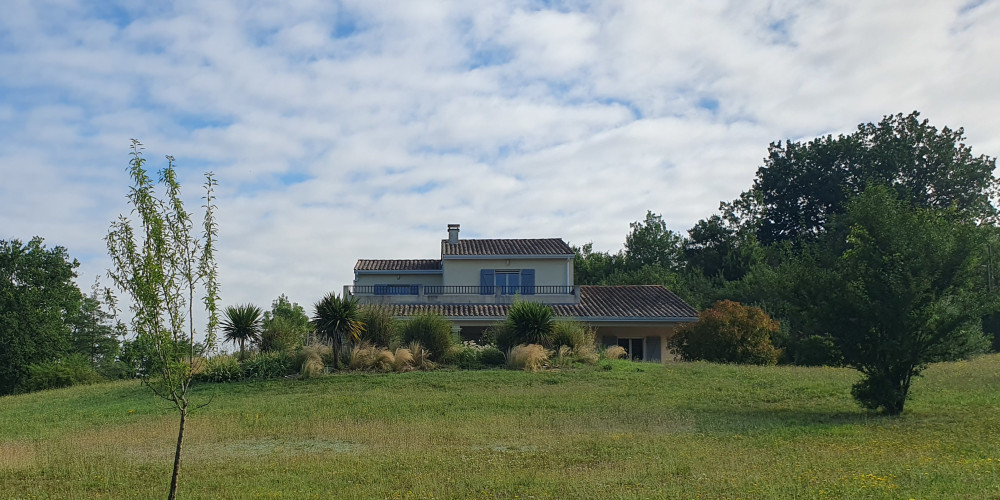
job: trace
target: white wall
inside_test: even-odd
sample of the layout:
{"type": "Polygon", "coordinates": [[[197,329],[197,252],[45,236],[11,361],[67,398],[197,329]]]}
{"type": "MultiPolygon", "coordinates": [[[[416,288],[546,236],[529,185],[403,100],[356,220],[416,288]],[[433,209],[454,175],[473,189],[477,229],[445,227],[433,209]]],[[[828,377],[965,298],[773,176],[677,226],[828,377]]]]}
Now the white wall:
{"type": "Polygon", "coordinates": [[[355,286],[392,285],[412,284],[427,285],[442,285],[442,274],[408,274],[404,273],[394,274],[379,274],[359,273],[357,279],[354,283],[355,286]]]}

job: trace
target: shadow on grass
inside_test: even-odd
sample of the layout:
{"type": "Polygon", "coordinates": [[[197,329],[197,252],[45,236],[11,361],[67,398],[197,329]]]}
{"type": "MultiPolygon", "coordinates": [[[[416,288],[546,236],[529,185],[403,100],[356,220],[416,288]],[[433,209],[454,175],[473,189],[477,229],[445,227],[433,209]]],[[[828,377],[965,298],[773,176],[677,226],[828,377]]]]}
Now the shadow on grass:
{"type": "Polygon", "coordinates": [[[844,429],[860,426],[877,425],[895,421],[898,419],[859,409],[855,411],[828,411],[804,409],[763,409],[759,408],[743,409],[728,408],[716,410],[712,409],[699,409],[693,411],[696,429],[700,432],[729,434],[779,430],[798,431],[811,431],[844,429]]]}

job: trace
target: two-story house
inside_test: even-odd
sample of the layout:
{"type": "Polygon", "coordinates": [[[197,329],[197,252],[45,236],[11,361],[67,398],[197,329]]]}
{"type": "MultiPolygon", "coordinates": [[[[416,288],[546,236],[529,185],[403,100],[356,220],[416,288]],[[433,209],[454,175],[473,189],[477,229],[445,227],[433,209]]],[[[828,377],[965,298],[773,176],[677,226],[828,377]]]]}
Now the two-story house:
{"type": "Polygon", "coordinates": [[[354,284],[345,287],[345,293],[363,303],[381,303],[389,305],[399,317],[404,317],[430,311],[446,316],[459,328],[462,339],[478,339],[487,327],[505,318],[513,298],[542,302],[551,305],[556,316],[585,322],[595,328],[599,339],[605,346],[618,345],[624,347],[633,359],[656,361],[668,359],[666,342],[679,324],[697,321],[697,312],[670,291],[659,285],[625,286],[599,286],[575,285],[573,277],[574,251],[561,239],[460,239],[458,224],[449,224],[447,239],[441,241],[440,259],[382,260],[361,259],[356,263],[354,284]]]}

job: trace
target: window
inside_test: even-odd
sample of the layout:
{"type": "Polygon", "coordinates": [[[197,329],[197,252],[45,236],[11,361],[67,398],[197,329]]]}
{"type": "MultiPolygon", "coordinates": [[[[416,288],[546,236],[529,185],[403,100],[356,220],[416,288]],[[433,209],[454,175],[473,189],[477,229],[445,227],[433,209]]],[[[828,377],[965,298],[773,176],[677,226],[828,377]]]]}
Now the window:
{"type": "Polygon", "coordinates": [[[504,270],[482,269],[480,277],[480,294],[489,295],[496,293],[503,295],[514,295],[519,293],[523,295],[533,295],[535,292],[535,269],[504,270]]]}
{"type": "Polygon", "coordinates": [[[635,361],[640,361],[644,360],[644,338],[618,338],[617,344],[625,349],[628,358],[635,361]]]}

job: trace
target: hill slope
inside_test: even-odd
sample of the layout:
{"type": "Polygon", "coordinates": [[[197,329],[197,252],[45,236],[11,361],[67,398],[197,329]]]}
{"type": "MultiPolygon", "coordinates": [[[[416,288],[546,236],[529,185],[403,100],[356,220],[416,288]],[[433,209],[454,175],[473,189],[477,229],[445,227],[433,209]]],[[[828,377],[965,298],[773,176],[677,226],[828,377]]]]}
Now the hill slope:
{"type": "MultiPolygon", "coordinates": [[[[902,418],[883,418],[861,411],[848,395],[857,372],[833,368],[747,367],[680,363],[665,366],[616,362],[610,372],[598,369],[535,373],[502,371],[335,375],[318,380],[200,386],[195,397],[213,402],[189,419],[180,486],[181,498],[594,498],[749,498],[802,497],[885,498],[1000,497],[1000,355],[990,355],[966,362],[933,365],[914,384],[912,399],[902,418]]],[[[177,422],[173,411],[136,383],[127,382],[0,398],[0,498],[149,498],[166,494],[177,422]]]]}

